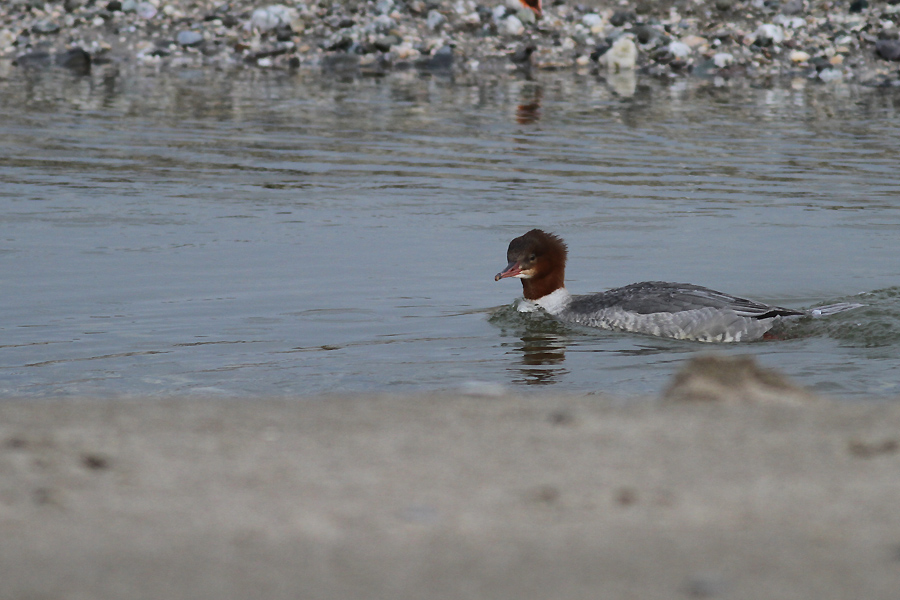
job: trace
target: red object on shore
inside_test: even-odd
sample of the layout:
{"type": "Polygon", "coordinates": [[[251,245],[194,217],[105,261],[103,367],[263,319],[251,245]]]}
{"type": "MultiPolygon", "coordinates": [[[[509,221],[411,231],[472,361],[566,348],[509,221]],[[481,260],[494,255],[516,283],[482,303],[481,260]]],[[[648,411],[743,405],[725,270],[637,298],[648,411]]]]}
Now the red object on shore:
{"type": "Polygon", "coordinates": [[[521,3],[526,7],[532,10],[536,15],[539,19],[542,15],[542,7],[541,0],[520,0],[521,3]]]}

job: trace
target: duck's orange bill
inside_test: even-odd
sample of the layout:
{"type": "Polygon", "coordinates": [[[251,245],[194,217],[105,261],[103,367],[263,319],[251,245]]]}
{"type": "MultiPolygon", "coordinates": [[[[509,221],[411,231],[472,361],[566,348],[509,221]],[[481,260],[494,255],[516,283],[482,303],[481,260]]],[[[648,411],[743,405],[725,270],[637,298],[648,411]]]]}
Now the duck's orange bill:
{"type": "Polygon", "coordinates": [[[514,277],[522,273],[522,271],[517,261],[511,261],[506,268],[495,276],[495,281],[498,281],[503,278],[514,277]]]}

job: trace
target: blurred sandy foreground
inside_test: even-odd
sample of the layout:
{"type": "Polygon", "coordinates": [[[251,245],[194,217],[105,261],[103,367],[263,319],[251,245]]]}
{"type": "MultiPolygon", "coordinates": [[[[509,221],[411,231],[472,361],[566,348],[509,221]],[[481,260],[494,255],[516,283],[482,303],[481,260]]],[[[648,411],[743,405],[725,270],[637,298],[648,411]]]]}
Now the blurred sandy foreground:
{"type": "Polygon", "coordinates": [[[900,402],[839,402],[809,397],[803,402],[697,402],[611,399],[606,397],[418,395],[265,400],[185,399],[3,401],[0,405],[0,599],[353,599],[550,599],[589,598],[900,599],[900,402]]]}

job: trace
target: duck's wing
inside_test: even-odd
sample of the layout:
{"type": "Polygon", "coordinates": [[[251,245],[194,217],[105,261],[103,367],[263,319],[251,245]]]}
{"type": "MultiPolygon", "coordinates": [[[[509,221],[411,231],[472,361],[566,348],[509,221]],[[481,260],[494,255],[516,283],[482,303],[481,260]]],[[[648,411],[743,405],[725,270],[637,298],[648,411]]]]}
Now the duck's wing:
{"type": "Polygon", "coordinates": [[[576,296],[573,300],[573,309],[588,312],[592,312],[613,307],[638,314],[675,313],[708,308],[731,311],[739,316],[756,319],[766,319],[781,316],[797,316],[806,314],[805,312],[768,305],[691,284],[652,281],[633,284],[598,294],[583,296],[576,296]]]}

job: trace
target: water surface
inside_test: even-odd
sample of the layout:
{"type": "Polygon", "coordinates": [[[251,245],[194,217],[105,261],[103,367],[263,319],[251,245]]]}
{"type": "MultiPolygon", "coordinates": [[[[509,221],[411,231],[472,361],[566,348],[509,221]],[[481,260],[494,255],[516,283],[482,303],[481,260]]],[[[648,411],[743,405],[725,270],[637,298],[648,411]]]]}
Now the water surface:
{"type": "Polygon", "coordinates": [[[24,72],[6,68],[0,87],[0,282],[0,393],[8,396],[214,394],[263,396],[362,391],[391,392],[455,389],[470,382],[566,392],[656,393],[684,360],[712,346],[566,327],[504,309],[522,292],[517,281],[494,282],[510,239],[536,226],[556,232],[569,242],[568,289],[577,294],[650,279],[690,282],[793,308],[844,300],[865,301],[867,308],[807,326],[792,340],[716,348],[725,352],[753,355],[818,391],[845,397],[900,394],[900,173],[900,92],[795,81],[767,87],[717,81],[639,82],[624,95],[594,75],[566,73],[539,74],[533,81],[515,77],[456,78],[400,73],[377,79],[247,71],[71,75],[52,71],[24,72]]]}

